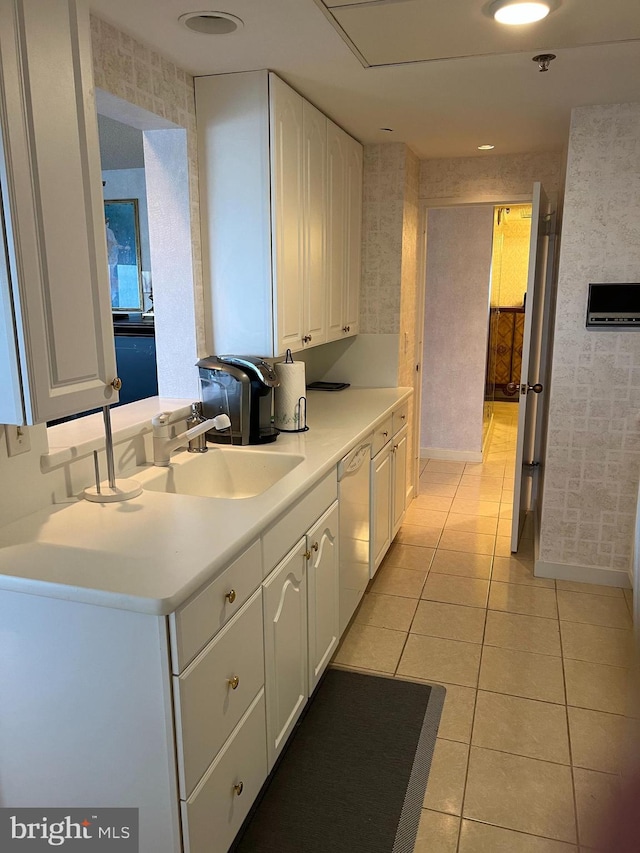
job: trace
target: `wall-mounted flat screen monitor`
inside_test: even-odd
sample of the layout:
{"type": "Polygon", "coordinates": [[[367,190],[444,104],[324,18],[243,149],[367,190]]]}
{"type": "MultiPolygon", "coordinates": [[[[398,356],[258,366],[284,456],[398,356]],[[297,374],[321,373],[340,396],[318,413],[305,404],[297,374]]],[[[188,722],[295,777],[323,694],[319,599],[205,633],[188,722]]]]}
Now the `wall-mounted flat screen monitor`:
{"type": "Polygon", "coordinates": [[[635,327],[640,328],[640,283],[589,283],[589,290],[586,325],[590,327],[635,327]]]}

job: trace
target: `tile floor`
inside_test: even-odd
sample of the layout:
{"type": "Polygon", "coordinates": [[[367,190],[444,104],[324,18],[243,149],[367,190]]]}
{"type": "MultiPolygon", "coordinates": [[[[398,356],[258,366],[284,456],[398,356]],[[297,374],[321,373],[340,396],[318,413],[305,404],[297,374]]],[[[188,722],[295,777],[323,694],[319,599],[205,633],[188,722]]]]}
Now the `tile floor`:
{"type": "Polygon", "coordinates": [[[511,556],[509,545],[517,406],[497,403],[491,446],[482,464],[424,460],[419,495],[409,507],[404,524],[359,609],[335,659],[337,665],[445,684],[447,695],[414,853],[583,853],[598,847],[598,816],[617,794],[620,778],[620,754],[625,728],[627,674],[632,661],[631,594],[620,589],[533,578],[533,539],[525,538],[517,555],[511,556]]]}

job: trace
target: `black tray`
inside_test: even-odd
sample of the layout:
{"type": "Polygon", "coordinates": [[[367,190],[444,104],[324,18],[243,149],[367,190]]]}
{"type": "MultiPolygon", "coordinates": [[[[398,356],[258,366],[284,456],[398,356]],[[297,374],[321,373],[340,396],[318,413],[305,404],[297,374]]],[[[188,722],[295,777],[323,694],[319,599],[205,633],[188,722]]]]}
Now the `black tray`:
{"type": "Polygon", "coordinates": [[[349,387],[350,383],[338,382],[327,382],[320,381],[316,382],[312,382],[306,386],[308,390],[337,391],[339,391],[349,387]]]}

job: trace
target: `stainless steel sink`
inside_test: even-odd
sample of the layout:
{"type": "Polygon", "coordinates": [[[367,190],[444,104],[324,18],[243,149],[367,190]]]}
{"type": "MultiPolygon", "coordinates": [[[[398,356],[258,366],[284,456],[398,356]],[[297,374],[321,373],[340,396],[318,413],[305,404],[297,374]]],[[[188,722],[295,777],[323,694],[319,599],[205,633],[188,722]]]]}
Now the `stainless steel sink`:
{"type": "Polygon", "coordinates": [[[213,447],[205,454],[189,454],[185,451],[173,456],[171,464],[165,468],[152,468],[137,477],[144,490],[184,495],[232,499],[244,499],[260,495],[297,467],[306,457],[295,454],[284,454],[241,448],[213,447]]]}

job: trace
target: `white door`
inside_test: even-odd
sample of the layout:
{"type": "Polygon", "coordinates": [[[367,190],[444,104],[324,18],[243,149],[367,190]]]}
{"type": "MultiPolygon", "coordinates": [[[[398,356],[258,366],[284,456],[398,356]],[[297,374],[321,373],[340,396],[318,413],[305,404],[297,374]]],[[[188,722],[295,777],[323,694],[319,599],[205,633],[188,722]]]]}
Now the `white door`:
{"type": "Polygon", "coordinates": [[[544,319],[545,291],[547,280],[549,245],[548,223],[550,217],[548,200],[540,183],[536,182],[533,191],[531,232],[522,355],[522,367],[520,381],[514,488],[514,497],[511,546],[512,553],[517,551],[520,533],[526,512],[532,508],[533,480],[537,475],[537,453],[540,449],[535,440],[540,431],[536,430],[536,421],[542,418],[545,401],[544,388],[540,383],[543,357],[546,347],[544,319]]]}
{"type": "Polygon", "coordinates": [[[265,683],[269,770],[272,769],[308,698],[307,582],[306,538],[302,538],[283,560],[263,586],[263,601],[265,644],[265,683]]]}
{"type": "Polygon", "coordinates": [[[343,336],[357,335],[359,328],[360,285],[361,275],[362,205],[363,165],[363,150],[361,144],[347,136],[346,142],[345,205],[345,226],[346,230],[345,265],[346,263],[343,302],[343,321],[342,328],[343,336]]]}
{"type": "Polygon", "coordinates": [[[327,311],[325,263],[326,259],[326,207],[327,185],[327,118],[307,101],[303,101],[303,303],[304,309],[303,344],[313,346],[325,342],[327,337],[326,315],[327,311]]]}
{"type": "Polygon", "coordinates": [[[326,269],[328,341],[336,340],[343,337],[344,315],[346,232],[346,194],[345,181],[347,152],[346,147],[347,135],[329,119],[327,125],[327,179],[328,183],[327,208],[327,265],[326,269]]]}
{"type": "Polygon", "coordinates": [[[307,534],[307,550],[310,555],[308,570],[308,628],[309,650],[309,694],[313,691],[330,660],[337,646],[339,638],[339,572],[338,549],[338,502],[336,501],[307,534]]]}

